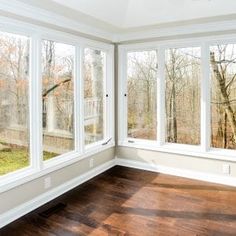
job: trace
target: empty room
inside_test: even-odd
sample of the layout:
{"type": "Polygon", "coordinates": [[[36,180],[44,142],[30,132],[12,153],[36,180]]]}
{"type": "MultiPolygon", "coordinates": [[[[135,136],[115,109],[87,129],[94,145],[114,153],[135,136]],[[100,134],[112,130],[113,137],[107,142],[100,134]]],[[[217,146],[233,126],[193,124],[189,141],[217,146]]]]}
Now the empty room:
{"type": "Polygon", "coordinates": [[[0,236],[178,236],[236,236],[236,0],[48,0],[0,0],[0,236]]]}

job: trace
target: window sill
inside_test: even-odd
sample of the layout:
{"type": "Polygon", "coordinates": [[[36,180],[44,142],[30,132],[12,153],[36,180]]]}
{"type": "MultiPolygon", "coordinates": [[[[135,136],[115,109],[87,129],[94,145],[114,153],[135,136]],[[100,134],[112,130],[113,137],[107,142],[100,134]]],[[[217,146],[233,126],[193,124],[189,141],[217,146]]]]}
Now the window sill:
{"type": "Polygon", "coordinates": [[[142,141],[138,140],[137,142],[131,143],[127,140],[123,141],[119,141],[118,145],[120,146],[133,148],[160,152],[174,154],[178,154],[186,156],[198,157],[215,160],[234,162],[236,162],[236,151],[232,150],[227,150],[211,148],[209,151],[202,151],[201,146],[186,145],[178,144],[173,144],[167,143],[159,146],[157,141],[154,146],[153,141],[146,141],[142,140],[142,141]]]}
{"type": "Polygon", "coordinates": [[[37,170],[31,167],[26,168],[0,177],[0,194],[18,186],[34,180],[57,170],[58,170],[75,163],[106,150],[115,146],[114,142],[112,142],[104,146],[97,145],[90,149],[87,149],[85,153],[83,154],[82,154],[78,152],[69,152],[71,153],[65,155],[59,156],[54,159],[49,160],[44,162],[43,169],[41,170],[37,170]]]}

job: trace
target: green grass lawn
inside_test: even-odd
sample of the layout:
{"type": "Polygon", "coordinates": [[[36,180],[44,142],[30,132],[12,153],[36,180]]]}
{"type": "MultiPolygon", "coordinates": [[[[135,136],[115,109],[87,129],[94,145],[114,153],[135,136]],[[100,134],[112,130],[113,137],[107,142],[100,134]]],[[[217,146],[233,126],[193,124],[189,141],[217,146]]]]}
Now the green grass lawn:
{"type": "MultiPolygon", "coordinates": [[[[27,149],[23,148],[12,148],[9,150],[3,151],[0,151],[0,176],[20,169],[26,167],[30,165],[29,160],[28,153],[27,149]]],[[[44,160],[48,160],[58,155],[54,153],[44,152],[44,160]]]]}

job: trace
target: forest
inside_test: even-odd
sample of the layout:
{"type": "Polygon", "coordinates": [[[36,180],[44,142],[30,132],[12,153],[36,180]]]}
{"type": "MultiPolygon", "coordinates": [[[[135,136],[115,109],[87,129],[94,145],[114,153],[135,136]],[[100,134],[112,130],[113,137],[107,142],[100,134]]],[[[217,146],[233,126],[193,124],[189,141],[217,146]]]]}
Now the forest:
{"type": "MultiPolygon", "coordinates": [[[[0,175],[25,167],[30,165],[30,119],[29,115],[30,87],[31,81],[36,78],[30,78],[30,48],[30,38],[8,33],[0,33],[0,175]]],[[[47,160],[74,150],[75,146],[75,119],[79,122],[81,116],[75,117],[75,46],[48,40],[42,40],[41,48],[42,90],[42,114],[38,114],[42,118],[43,144],[43,159],[47,160]]],[[[204,84],[201,71],[202,66],[201,47],[189,47],[187,48],[171,48],[165,50],[165,79],[165,100],[165,142],[170,143],[200,145],[201,139],[201,85],[204,84]]],[[[225,45],[214,45],[209,48],[210,86],[210,118],[211,148],[236,149],[236,44],[227,44],[225,45]]],[[[157,106],[158,66],[158,50],[153,50],[145,51],[129,52],[127,56],[128,132],[127,137],[150,140],[157,140],[157,106]]],[[[84,144],[89,145],[104,139],[105,122],[104,118],[105,110],[105,103],[106,53],[95,49],[85,48],[83,54],[83,84],[84,90],[83,94],[84,100],[83,108],[84,114],[84,144]]]]}
{"type": "MultiPolygon", "coordinates": [[[[165,55],[165,120],[166,142],[196,145],[200,145],[200,135],[201,97],[201,83],[204,83],[201,74],[201,47],[190,47],[188,48],[175,48],[166,50],[165,55]]],[[[221,45],[211,46],[209,58],[211,93],[210,91],[211,119],[211,147],[217,148],[232,149],[236,149],[236,51],[235,44],[221,45]]],[[[150,50],[151,51],[133,52],[128,53],[128,69],[127,73],[128,101],[128,137],[135,138],[153,140],[157,139],[157,101],[158,63],[157,59],[158,51],[150,50]]]]}
{"type": "MultiPolygon", "coordinates": [[[[7,33],[1,33],[0,36],[0,175],[5,174],[30,165],[30,119],[29,115],[30,87],[30,81],[36,78],[30,78],[30,57],[35,55],[30,55],[30,38],[7,33]]],[[[43,143],[43,158],[45,161],[60,155],[74,150],[75,146],[74,127],[75,72],[75,47],[67,44],[55,42],[51,40],[42,40],[41,48],[42,100],[42,115],[41,113],[43,135],[42,139],[43,143]]],[[[87,144],[93,143],[103,139],[103,130],[104,126],[103,117],[104,86],[105,70],[105,55],[102,51],[85,48],[83,64],[84,70],[84,110],[85,138],[84,142],[87,144]]],[[[80,117],[76,117],[79,122],[80,117]]]]}

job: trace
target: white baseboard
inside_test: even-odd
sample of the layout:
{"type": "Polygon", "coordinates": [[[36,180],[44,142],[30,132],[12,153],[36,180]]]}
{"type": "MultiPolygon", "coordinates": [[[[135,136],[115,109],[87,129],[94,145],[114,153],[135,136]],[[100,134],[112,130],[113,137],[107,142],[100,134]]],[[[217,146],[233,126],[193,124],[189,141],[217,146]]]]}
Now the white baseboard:
{"type": "Polygon", "coordinates": [[[127,167],[156,172],[187,178],[205,181],[220,184],[232,186],[236,187],[236,178],[227,176],[211,174],[200,172],[181,169],[147,163],[119,158],[116,158],[93,169],[84,174],[81,175],[37,197],[1,215],[0,216],[0,228],[1,228],[28,213],[32,211],[72,189],[87,181],[111,168],[117,165],[127,167]]]}
{"type": "Polygon", "coordinates": [[[188,170],[184,169],[168,167],[166,166],[158,165],[136,161],[124,159],[122,158],[116,158],[116,165],[144,170],[162,173],[176,176],[181,177],[204,181],[213,183],[227,185],[236,187],[236,178],[234,177],[225,176],[223,175],[209,174],[202,172],[188,170]]]}
{"type": "Polygon", "coordinates": [[[0,228],[1,228],[28,213],[34,210],[52,200],[56,198],[66,192],[76,187],[89,180],[98,175],[115,166],[115,160],[111,160],[111,161],[105,163],[91,170],[86,173],[79,176],[45,193],[27,202],[0,215],[0,228]]]}

